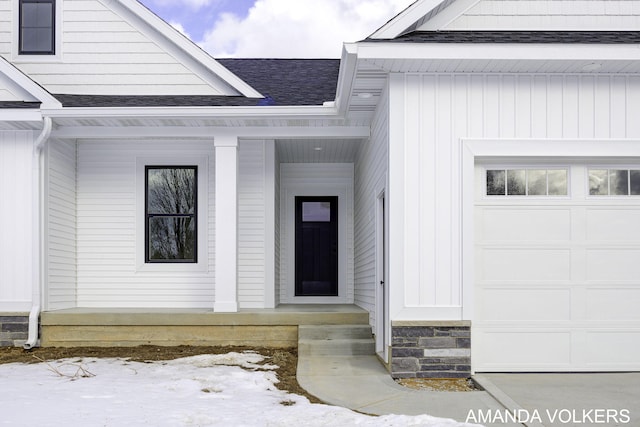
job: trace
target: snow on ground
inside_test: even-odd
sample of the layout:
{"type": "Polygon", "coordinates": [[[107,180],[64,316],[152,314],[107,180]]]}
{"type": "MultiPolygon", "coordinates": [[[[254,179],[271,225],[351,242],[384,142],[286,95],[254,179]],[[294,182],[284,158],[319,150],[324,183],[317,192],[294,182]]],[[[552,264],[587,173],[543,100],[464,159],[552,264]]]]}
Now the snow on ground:
{"type": "Polygon", "coordinates": [[[273,365],[262,365],[260,370],[252,370],[265,358],[255,353],[229,353],[224,355],[205,355],[160,362],[145,363],[133,362],[122,359],[66,359],[49,363],[0,365],[0,426],[118,426],[248,426],[252,427],[299,426],[395,426],[462,427],[470,425],[426,415],[416,416],[401,416],[393,415],[374,417],[356,413],[344,408],[310,403],[305,397],[278,390],[275,385],[277,380],[273,365]]]}

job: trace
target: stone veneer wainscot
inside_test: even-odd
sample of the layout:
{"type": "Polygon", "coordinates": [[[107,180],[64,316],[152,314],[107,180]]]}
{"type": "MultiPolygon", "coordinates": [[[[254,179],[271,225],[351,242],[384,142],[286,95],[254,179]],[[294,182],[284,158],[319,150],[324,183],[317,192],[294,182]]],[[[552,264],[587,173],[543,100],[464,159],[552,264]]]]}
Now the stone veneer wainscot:
{"type": "Polygon", "coordinates": [[[28,331],[29,317],[28,313],[8,314],[0,313],[0,346],[4,347],[13,346],[20,346],[28,339],[28,331]]]}
{"type": "Polygon", "coordinates": [[[466,378],[471,376],[471,346],[470,329],[471,323],[467,321],[394,321],[392,326],[391,373],[393,378],[466,378]]]}

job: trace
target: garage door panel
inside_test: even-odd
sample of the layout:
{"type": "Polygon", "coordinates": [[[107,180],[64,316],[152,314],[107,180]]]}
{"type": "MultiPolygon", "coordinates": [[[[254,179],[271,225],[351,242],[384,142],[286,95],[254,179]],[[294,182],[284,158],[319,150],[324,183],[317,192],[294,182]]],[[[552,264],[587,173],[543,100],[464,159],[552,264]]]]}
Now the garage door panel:
{"type": "Polygon", "coordinates": [[[571,219],[571,213],[569,209],[518,209],[504,208],[498,209],[486,208],[482,217],[483,241],[488,242],[494,241],[511,242],[523,242],[568,241],[571,237],[570,229],[571,219]],[[521,226],[526,223],[526,227],[521,226]]]}
{"type": "Polygon", "coordinates": [[[640,289],[617,289],[609,287],[605,288],[589,289],[586,292],[586,302],[587,306],[586,313],[587,319],[592,320],[606,320],[610,321],[633,320],[640,320],[640,289]]]}
{"type": "Polygon", "coordinates": [[[613,361],[617,364],[622,364],[637,369],[640,364],[640,331],[591,331],[586,334],[586,363],[592,365],[597,364],[603,366],[611,366],[613,361]]]}
{"type": "Polygon", "coordinates": [[[550,249],[506,248],[504,249],[482,249],[481,260],[483,264],[482,273],[482,279],[490,281],[519,281],[523,280],[536,281],[554,281],[571,280],[571,252],[567,249],[550,249]]]}
{"type": "Polygon", "coordinates": [[[589,248],[586,250],[587,264],[587,281],[599,281],[618,282],[625,281],[638,282],[640,279],[640,249],[618,248],[607,248],[599,249],[589,248]]]}
{"type": "Polygon", "coordinates": [[[610,242],[621,242],[636,243],[640,242],[640,209],[594,209],[587,209],[586,220],[586,232],[587,240],[591,241],[610,242]]]}
{"type": "Polygon", "coordinates": [[[501,287],[493,289],[485,287],[478,297],[480,299],[479,316],[483,319],[489,321],[565,321],[571,319],[571,291],[567,289],[546,289],[532,288],[506,289],[501,287]]]}
{"type": "Polygon", "coordinates": [[[514,331],[498,331],[486,332],[473,337],[483,342],[478,359],[483,361],[482,365],[478,366],[479,370],[491,370],[499,367],[504,370],[515,369],[529,369],[534,366],[559,367],[569,367],[571,362],[571,333],[554,331],[529,331],[524,330],[514,331]]]}

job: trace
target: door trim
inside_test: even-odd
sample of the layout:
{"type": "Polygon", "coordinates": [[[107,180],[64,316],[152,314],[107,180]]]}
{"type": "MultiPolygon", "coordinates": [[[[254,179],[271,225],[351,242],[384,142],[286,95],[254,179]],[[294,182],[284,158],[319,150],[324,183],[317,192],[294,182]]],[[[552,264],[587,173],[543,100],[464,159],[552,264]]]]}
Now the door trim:
{"type": "Polygon", "coordinates": [[[353,221],[348,221],[347,213],[352,206],[348,199],[348,186],[344,185],[326,186],[322,185],[314,186],[296,186],[290,186],[285,190],[284,211],[285,222],[284,227],[286,235],[286,243],[287,249],[285,254],[287,268],[284,276],[285,296],[280,302],[285,303],[301,303],[316,304],[320,303],[333,304],[348,304],[353,303],[353,292],[349,292],[347,269],[349,254],[347,245],[348,239],[348,230],[353,227],[353,221]],[[295,295],[295,200],[296,196],[338,196],[338,296],[309,297],[295,295]]]}

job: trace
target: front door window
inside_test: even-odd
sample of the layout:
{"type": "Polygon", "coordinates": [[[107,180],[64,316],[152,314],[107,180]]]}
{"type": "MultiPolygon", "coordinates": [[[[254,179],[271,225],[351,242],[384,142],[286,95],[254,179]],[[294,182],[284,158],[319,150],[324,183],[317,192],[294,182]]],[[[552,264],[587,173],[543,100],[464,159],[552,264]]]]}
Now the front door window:
{"type": "Polygon", "coordinates": [[[295,263],[296,267],[295,280],[295,296],[338,296],[338,197],[303,197],[297,196],[295,200],[295,263]]]}

